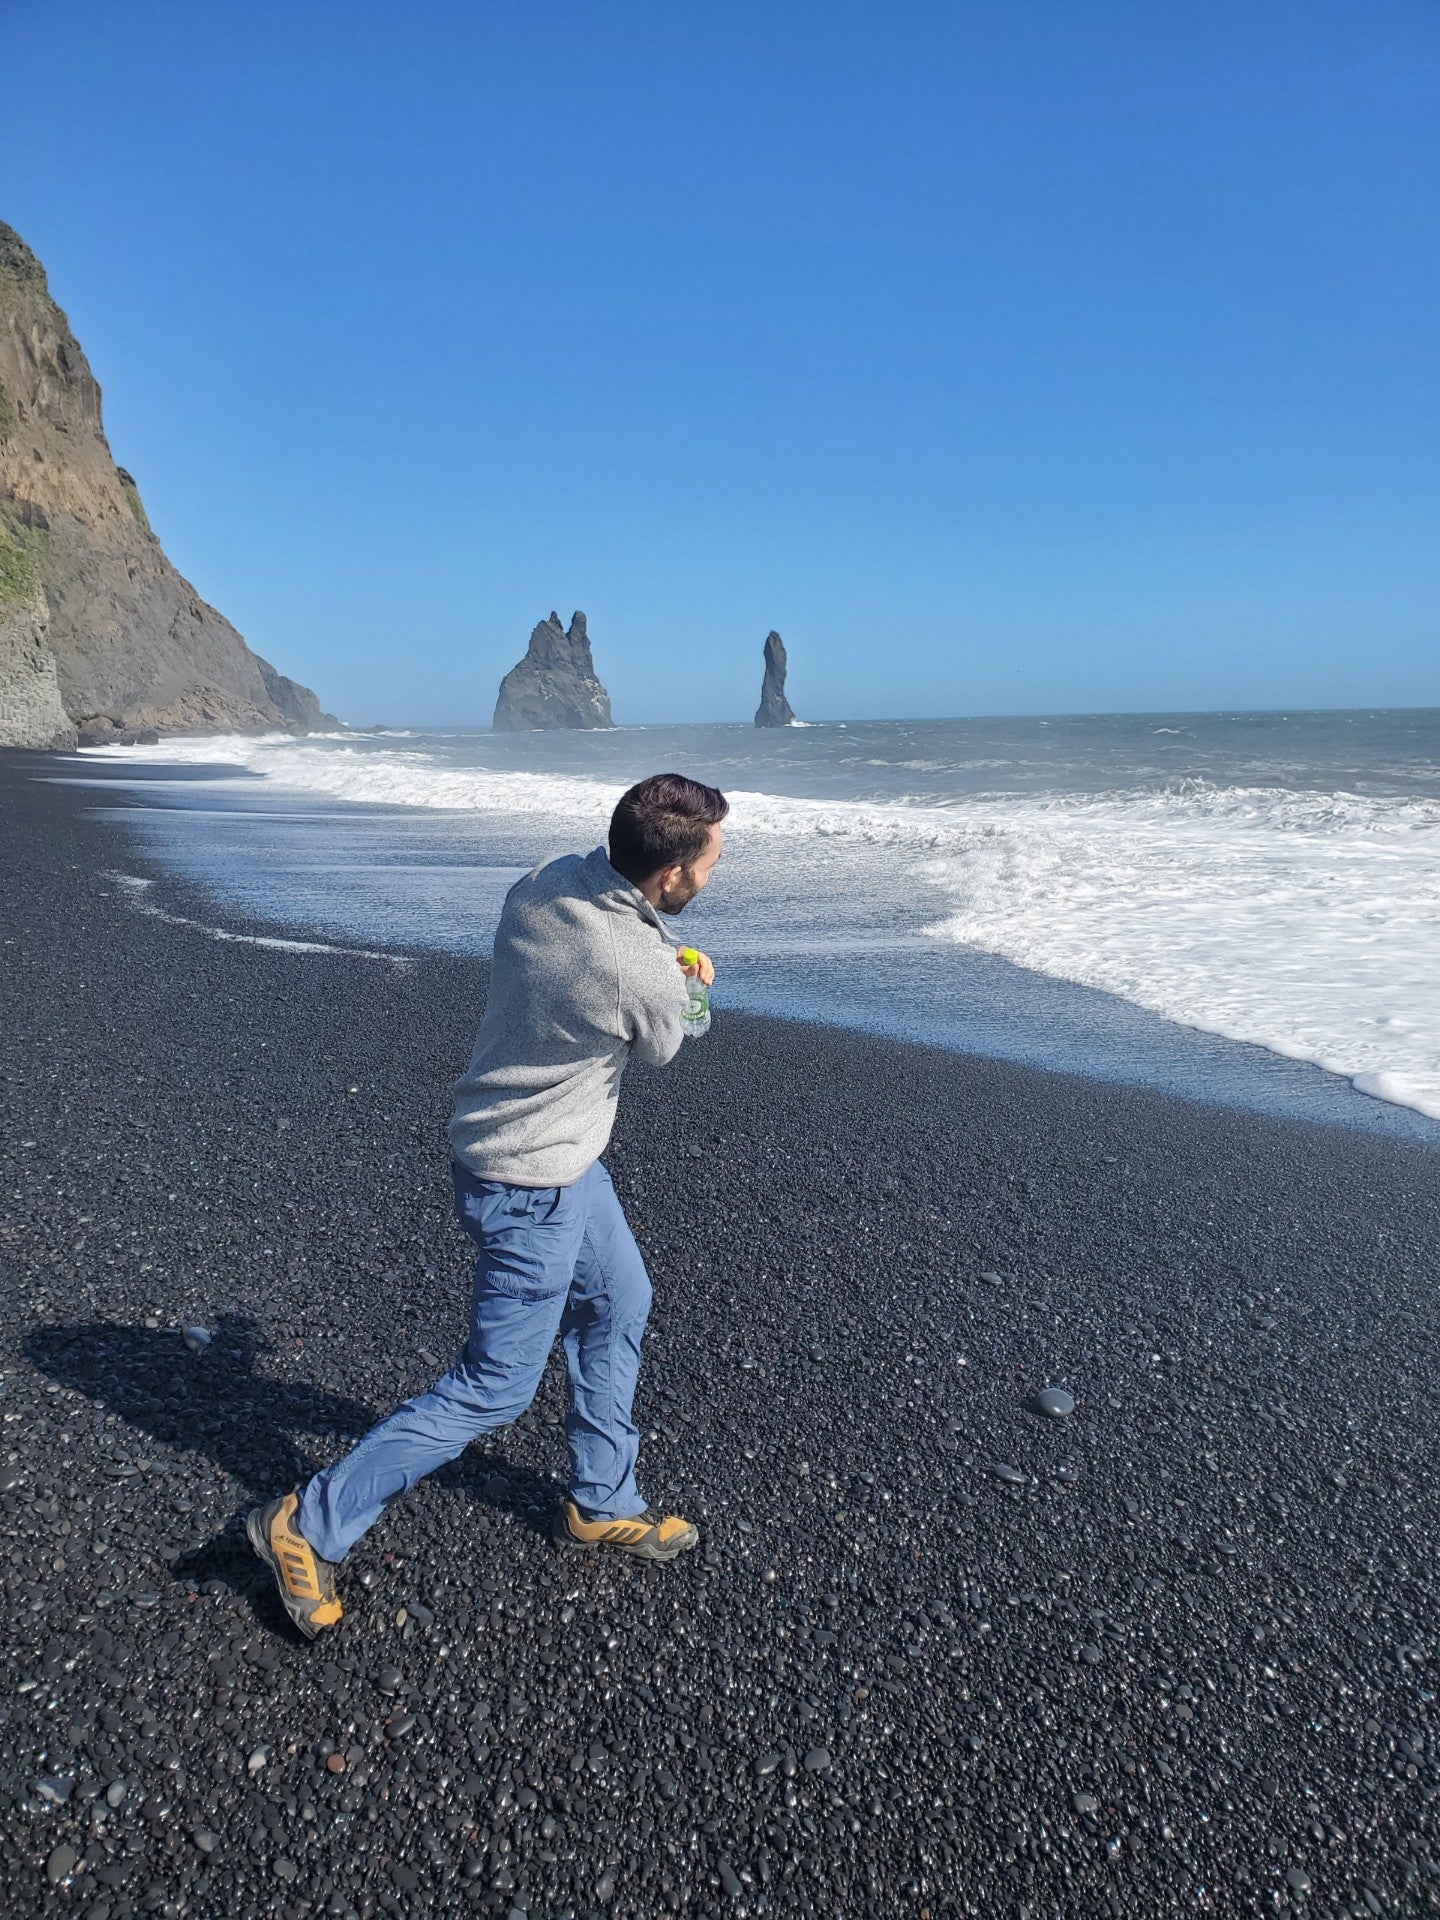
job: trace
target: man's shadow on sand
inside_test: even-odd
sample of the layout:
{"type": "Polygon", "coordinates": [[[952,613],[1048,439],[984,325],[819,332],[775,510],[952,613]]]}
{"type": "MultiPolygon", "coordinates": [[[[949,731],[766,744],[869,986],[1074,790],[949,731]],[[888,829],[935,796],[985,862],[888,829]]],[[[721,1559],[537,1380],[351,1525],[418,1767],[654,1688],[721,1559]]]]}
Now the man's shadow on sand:
{"type": "Polygon", "coordinates": [[[192,1354],[179,1330],[101,1322],[38,1328],[25,1341],[29,1357],[47,1377],[89,1398],[155,1442],[208,1457],[259,1500],[317,1469],[296,1446],[293,1435],[357,1437],[375,1422],[369,1407],[302,1382],[268,1379],[256,1371],[256,1361],[269,1345],[251,1320],[240,1314],[221,1314],[213,1324],[208,1348],[192,1354]]]}
{"type": "MultiPolygon", "coordinates": [[[[201,1353],[190,1352],[179,1330],[102,1322],[38,1328],[25,1341],[28,1357],[46,1377],[82,1394],[152,1441],[210,1459],[246,1489],[248,1505],[304,1482],[325,1462],[308,1457],[295,1439],[331,1435],[342,1442],[352,1442],[376,1423],[372,1408],[304,1382],[269,1379],[256,1371],[256,1359],[269,1345],[249,1317],[224,1313],[213,1322],[210,1345],[201,1353]]],[[[202,1582],[213,1578],[261,1603],[259,1611],[267,1626],[283,1616],[242,1532],[243,1509],[232,1516],[218,1534],[174,1563],[175,1574],[202,1582]]],[[[543,1530],[550,1515],[536,1511],[545,1482],[493,1455],[469,1451],[437,1476],[484,1507],[508,1509],[543,1530]]],[[[116,1451],[142,1454],[144,1448],[120,1434],[116,1451]]],[[[332,1459],[345,1449],[327,1449],[332,1459]]]]}

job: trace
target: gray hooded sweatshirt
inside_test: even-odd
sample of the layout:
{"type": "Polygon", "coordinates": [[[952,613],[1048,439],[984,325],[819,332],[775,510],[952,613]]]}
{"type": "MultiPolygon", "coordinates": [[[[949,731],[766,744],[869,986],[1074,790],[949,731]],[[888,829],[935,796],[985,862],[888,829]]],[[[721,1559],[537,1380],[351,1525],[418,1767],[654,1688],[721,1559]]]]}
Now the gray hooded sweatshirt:
{"type": "Polygon", "coordinates": [[[637,888],[612,867],[603,847],[586,856],[566,855],[537,868],[510,888],[497,928],[487,1001],[469,1067],[457,1084],[448,1134],[455,1157],[477,1177],[533,1188],[566,1185],[578,1179],[605,1149],[613,1127],[621,1077],[631,1053],[649,1065],[664,1066],[682,1045],[687,982],[659,915],[637,888]]]}

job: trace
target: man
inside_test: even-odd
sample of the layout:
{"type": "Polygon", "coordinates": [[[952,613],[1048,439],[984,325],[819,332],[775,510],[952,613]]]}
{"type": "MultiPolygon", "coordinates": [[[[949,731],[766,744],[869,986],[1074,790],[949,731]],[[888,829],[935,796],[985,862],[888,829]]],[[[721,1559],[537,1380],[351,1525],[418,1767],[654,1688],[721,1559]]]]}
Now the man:
{"type": "Polygon", "coordinates": [[[304,1489],[285,1494],[248,1514],[247,1537],[274,1574],[286,1612],[309,1638],[342,1618],[333,1571],[391,1500],[485,1433],[519,1418],[532,1401],[557,1334],[563,1339],[569,1374],[570,1492],[556,1513],[551,1533],[564,1545],[611,1548],[665,1563],[698,1543],[694,1525],[646,1505],[635,1484],[638,1437],[631,1409],[652,1289],[642,1259],[600,1156],[611,1135],[623,1068],[632,1053],[654,1067],[666,1064],[681,1046],[689,972],[711,985],[714,969],[706,955],[682,968],[659,915],[679,913],[704,888],[722,851],[727,801],[719,791],[677,774],[660,774],[632,786],[614,810],[606,849],[559,858],[536,869],[509,890],[497,930],[486,1008],[450,1122],[456,1215],[477,1249],[468,1336],[456,1363],[429,1391],[407,1401],[304,1489]]]}

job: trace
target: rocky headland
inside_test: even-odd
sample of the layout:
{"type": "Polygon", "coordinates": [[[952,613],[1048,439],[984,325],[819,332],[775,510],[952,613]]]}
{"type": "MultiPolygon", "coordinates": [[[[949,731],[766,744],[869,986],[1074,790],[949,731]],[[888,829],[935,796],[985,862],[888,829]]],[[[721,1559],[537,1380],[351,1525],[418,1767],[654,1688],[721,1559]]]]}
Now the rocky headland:
{"type": "Polygon", "coordinates": [[[163,733],[317,728],[337,725],[309,689],[284,676],[248,647],[238,632],[177,573],[151,528],[134,479],[115,463],[103,431],[100,388],[63,311],[50,295],[43,266],[15,230],[0,221],[0,745],[46,747],[163,733]]]}
{"type": "Polygon", "coordinates": [[[502,680],[492,722],[495,732],[549,729],[604,729],[612,726],[609,696],[595,672],[584,612],[576,610],[567,632],[555,611],[533,629],[525,656],[502,680]]]}
{"type": "Polygon", "coordinates": [[[764,644],[764,674],[760,703],[755,716],[755,725],[760,728],[779,727],[793,724],[795,716],[786,696],[785,687],[788,664],[785,646],[778,632],[771,630],[764,644]]]}

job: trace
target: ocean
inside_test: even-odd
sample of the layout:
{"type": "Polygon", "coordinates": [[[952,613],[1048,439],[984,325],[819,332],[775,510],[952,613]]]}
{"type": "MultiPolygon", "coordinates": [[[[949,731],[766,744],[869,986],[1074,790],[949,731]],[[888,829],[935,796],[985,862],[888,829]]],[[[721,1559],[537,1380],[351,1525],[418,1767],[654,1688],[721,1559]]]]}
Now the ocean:
{"type": "Polygon", "coordinates": [[[222,914],[365,945],[485,951],[507,886],[537,860],[598,844],[618,793],[648,772],[676,769],[722,786],[732,800],[725,859],[675,929],[715,957],[715,1005],[849,1025],[1015,1060],[1324,1119],[1431,1134],[1440,1114],[1440,710],[852,721],[761,731],[747,725],[632,727],[601,733],[499,735],[457,726],[348,735],[201,738],[78,753],[66,776],[104,783],[107,806],[161,869],[202,886],[222,914]]]}

